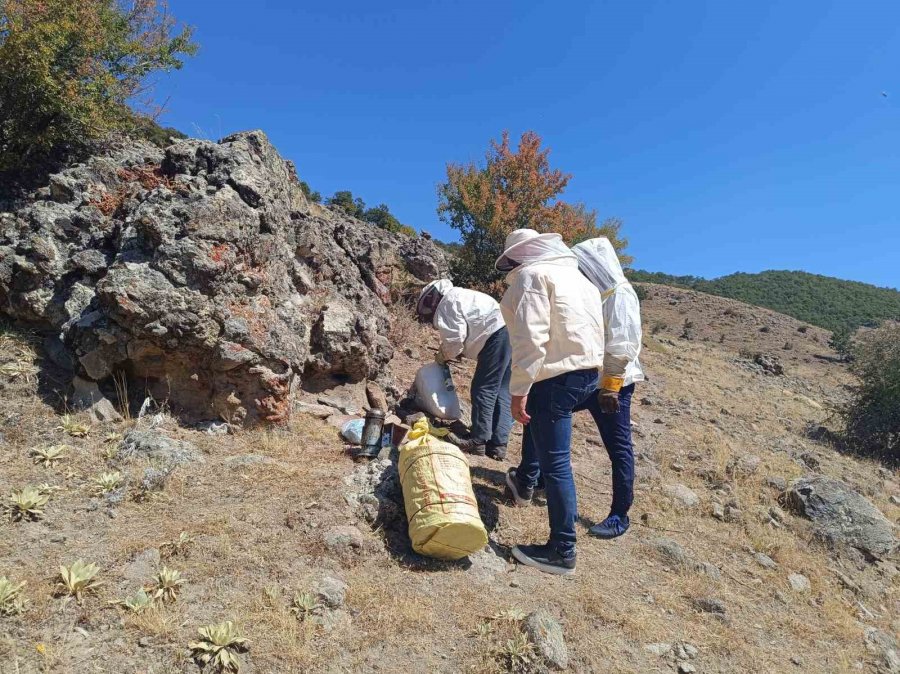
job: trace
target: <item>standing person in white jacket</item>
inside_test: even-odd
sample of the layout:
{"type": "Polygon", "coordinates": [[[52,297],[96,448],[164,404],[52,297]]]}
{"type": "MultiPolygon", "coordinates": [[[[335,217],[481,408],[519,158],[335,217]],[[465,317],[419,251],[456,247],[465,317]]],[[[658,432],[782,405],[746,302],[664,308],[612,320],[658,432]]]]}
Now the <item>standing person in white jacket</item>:
{"type": "Polygon", "coordinates": [[[508,439],[512,424],[509,388],[511,352],[509,337],[498,303],[492,297],[477,291],[454,287],[451,281],[444,279],[429,283],[420,294],[416,309],[419,319],[430,323],[439,331],[441,343],[435,359],[441,364],[461,356],[477,361],[471,387],[472,421],[470,439],[456,440],[460,448],[473,454],[503,460],[506,456],[508,439]]]}
{"type": "Polygon", "coordinates": [[[597,423],[612,466],[613,497],[609,516],[602,522],[590,528],[590,533],[604,539],[610,539],[624,534],[630,524],[628,513],[633,501],[634,463],[631,431],[630,408],[635,382],[645,379],[639,360],[642,338],[640,304],[636,293],[625,277],[619,260],[611,243],[603,236],[576,245],[572,249],[578,259],[579,269],[600,292],[603,299],[603,314],[605,330],[605,352],[598,404],[587,406],[597,423]]]}
{"type": "Polygon", "coordinates": [[[530,229],[519,229],[507,236],[504,254],[496,261],[496,269],[507,272],[508,288],[500,303],[512,346],[512,373],[510,383],[513,417],[525,426],[520,466],[507,471],[506,481],[517,504],[525,506],[530,500],[540,475],[544,478],[550,527],[549,542],[541,545],[516,545],[512,555],[520,562],[549,573],[566,575],[574,572],[576,563],[576,492],[571,463],[570,449],[573,410],[597,400],[598,379],[604,356],[604,330],[601,293],[579,272],[577,259],[557,234],[542,234],[530,229]]]}

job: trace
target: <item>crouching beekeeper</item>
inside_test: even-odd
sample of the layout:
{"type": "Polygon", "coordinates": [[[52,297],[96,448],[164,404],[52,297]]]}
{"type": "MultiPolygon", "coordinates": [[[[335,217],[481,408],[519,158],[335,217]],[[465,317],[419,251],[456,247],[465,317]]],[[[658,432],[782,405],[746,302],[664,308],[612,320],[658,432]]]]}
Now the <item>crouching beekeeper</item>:
{"type": "Polygon", "coordinates": [[[639,300],[635,291],[626,279],[615,251],[608,239],[599,237],[578,244],[571,249],[577,257],[580,271],[601,292],[605,334],[605,348],[600,389],[597,399],[600,406],[588,406],[596,422],[611,462],[613,489],[612,505],[609,516],[601,523],[591,528],[589,532],[602,538],[613,538],[625,533],[629,526],[628,512],[633,499],[634,465],[630,415],[630,408],[635,382],[645,379],[639,360],[642,336],[639,300]]]}
{"type": "Polygon", "coordinates": [[[430,323],[438,330],[441,343],[435,359],[442,364],[461,356],[477,361],[471,387],[472,419],[470,439],[452,438],[462,449],[475,455],[486,455],[497,460],[505,460],[508,440],[512,424],[509,386],[511,371],[511,349],[509,337],[498,303],[491,297],[481,292],[455,287],[450,280],[442,279],[429,284],[422,290],[417,303],[416,312],[421,321],[430,323]]]}

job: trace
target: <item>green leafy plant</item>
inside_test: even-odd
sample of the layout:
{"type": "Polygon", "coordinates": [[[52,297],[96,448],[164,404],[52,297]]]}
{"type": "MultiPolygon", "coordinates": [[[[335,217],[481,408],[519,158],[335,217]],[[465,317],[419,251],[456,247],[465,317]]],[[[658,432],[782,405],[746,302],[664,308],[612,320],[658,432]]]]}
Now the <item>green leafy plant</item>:
{"type": "Polygon", "coordinates": [[[158,573],[156,579],[156,586],[153,595],[153,599],[163,601],[175,601],[177,594],[184,582],[179,571],[163,566],[158,573]]]}
{"type": "Polygon", "coordinates": [[[96,478],[92,487],[92,493],[99,496],[113,492],[119,489],[124,484],[124,479],[121,473],[117,471],[107,472],[102,473],[96,478]]]}
{"type": "Polygon", "coordinates": [[[298,619],[302,621],[320,612],[322,608],[315,595],[306,591],[302,593],[298,592],[294,596],[291,603],[290,610],[298,619]]]}
{"type": "Polygon", "coordinates": [[[73,597],[80,602],[83,595],[87,592],[93,591],[100,583],[97,579],[99,569],[96,564],[86,564],[80,559],[69,566],[60,566],[60,576],[61,580],[57,585],[58,591],[73,597]]]}
{"type": "Polygon", "coordinates": [[[221,623],[208,625],[199,629],[200,641],[189,643],[189,648],[194,652],[194,656],[197,660],[205,665],[211,665],[217,672],[228,672],[236,674],[240,671],[240,662],[236,653],[247,651],[249,641],[240,635],[232,621],[226,621],[221,623]]]}
{"type": "Polygon", "coordinates": [[[498,656],[504,666],[506,671],[518,674],[523,674],[530,671],[532,663],[535,659],[535,650],[533,645],[523,633],[519,632],[514,636],[506,641],[498,650],[498,656]]]}
{"type": "Polygon", "coordinates": [[[14,583],[5,576],[0,576],[0,615],[7,616],[17,615],[23,611],[27,602],[25,598],[21,596],[21,590],[25,587],[26,583],[22,582],[18,584],[14,583]]]}
{"type": "Polygon", "coordinates": [[[44,514],[43,507],[49,502],[49,495],[42,493],[38,488],[29,486],[17,491],[12,492],[9,498],[9,502],[7,509],[10,516],[13,521],[19,521],[23,519],[36,520],[41,518],[44,514]]]}
{"type": "Polygon", "coordinates": [[[31,449],[31,456],[35,464],[40,464],[46,467],[51,467],[57,462],[61,461],[66,455],[70,448],[63,444],[47,446],[31,449]]]}
{"type": "Polygon", "coordinates": [[[194,543],[195,539],[185,531],[181,531],[177,540],[164,543],[160,546],[161,553],[164,557],[183,556],[187,556],[191,547],[194,543]]]}
{"type": "Polygon", "coordinates": [[[61,430],[72,437],[86,437],[90,431],[90,427],[87,425],[77,421],[73,416],[67,413],[63,417],[60,424],[57,428],[57,430],[61,430]]]}
{"type": "Polygon", "coordinates": [[[502,610],[498,613],[493,615],[491,619],[496,621],[515,622],[519,622],[523,620],[527,617],[526,613],[520,609],[516,608],[511,608],[509,609],[502,610]]]}
{"type": "Polygon", "coordinates": [[[44,482],[40,484],[36,487],[39,492],[44,495],[50,495],[54,493],[63,491],[62,487],[44,482]]]}
{"type": "Polygon", "coordinates": [[[142,587],[131,597],[126,598],[120,603],[133,613],[139,613],[149,608],[153,605],[153,600],[142,587]]]}

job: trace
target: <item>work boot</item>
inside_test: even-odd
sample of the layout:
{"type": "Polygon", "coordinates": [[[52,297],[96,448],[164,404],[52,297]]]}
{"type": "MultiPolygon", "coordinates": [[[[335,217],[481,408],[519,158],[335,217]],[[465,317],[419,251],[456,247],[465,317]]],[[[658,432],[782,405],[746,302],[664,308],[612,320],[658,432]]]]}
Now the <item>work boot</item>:
{"type": "Polygon", "coordinates": [[[512,548],[513,557],[522,564],[536,568],[543,572],[558,575],[570,575],[575,572],[576,562],[576,555],[574,551],[569,557],[564,557],[558,553],[555,546],[551,544],[543,545],[517,545],[512,548]]]}
{"type": "Polygon", "coordinates": [[[486,454],[488,457],[498,461],[502,461],[506,459],[507,451],[507,445],[488,445],[486,449],[486,454]]]}
{"type": "Polygon", "coordinates": [[[610,539],[618,537],[624,534],[628,529],[630,525],[630,521],[627,515],[622,516],[614,515],[610,515],[602,522],[590,528],[588,532],[592,535],[602,539],[610,539]]]}
{"type": "Polygon", "coordinates": [[[523,507],[530,505],[532,501],[534,489],[530,487],[526,488],[520,485],[516,476],[516,468],[511,468],[507,471],[505,479],[507,486],[511,492],[516,506],[523,507]]]}
{"type": "Polygon", "coordinates": [[[470,441],[471,443],[467,449],[460,447],[464,451],[472,455],[477,456],[484,457],[486,454],[486,446],[484,443],[480,443],[476,441],[470,441]]]}

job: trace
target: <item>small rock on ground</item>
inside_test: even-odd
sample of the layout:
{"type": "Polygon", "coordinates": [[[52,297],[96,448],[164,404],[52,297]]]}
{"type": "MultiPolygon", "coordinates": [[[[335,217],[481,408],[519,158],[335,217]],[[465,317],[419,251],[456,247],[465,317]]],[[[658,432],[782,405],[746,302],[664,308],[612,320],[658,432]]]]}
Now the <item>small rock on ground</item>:
{"type": "Polygon", "coordinates": [[[322,577],[316,586],[316,594],[319,601],[328,608],[333,609],[339,608],[343,606],[345,601],[346,593],[348,587],[346,583],[340,579],[333,576],[326,575],[322,577]]]}
{"type": "Polygon", "coordinates": [[[792,589],[796,592],[806,592],[810,591],[811,587],[809,579],[804,575],[797,573],[793,573],[788,576],[788,581],[792,589]]]}
{"type": "Polygon", "coordinates": [[[664,494],[675,501],[676,503],[688,508],[696,507],[700,501],[699,496],[692,490],[686,486],[680,483],[678,484],[670,484],[663,487],[664,494]]]}
{"type": "Polygon", "coordinates": [[[755,561],[764,568],[769,569],[773,569],[777,568],[778,564],[769,556],[763,553],[756,553],[754,556],[755,561]]]}
{"type": "Polygon", "coordinates": [[[724,603],[719,599],[708,597],[703,597],[701,598],[695,598],[692,602],[696,608],[702,612],[720,615],[726,615],[726,608],[724,603]]]}
{"type": "Polygon", "coordinates": [[[563,633],[563,629],[557,620],[544,609],[538,609],[527,616],[523,624],[523,629],[527,637],[534,645],[537,651],[549,667],[559,670],[565,670],[568,666],[568,652],[563,633]]]}

